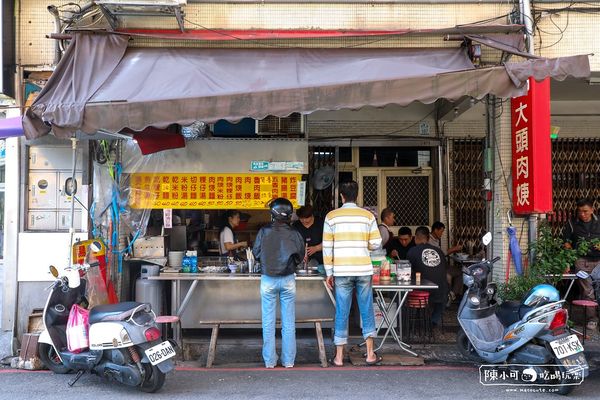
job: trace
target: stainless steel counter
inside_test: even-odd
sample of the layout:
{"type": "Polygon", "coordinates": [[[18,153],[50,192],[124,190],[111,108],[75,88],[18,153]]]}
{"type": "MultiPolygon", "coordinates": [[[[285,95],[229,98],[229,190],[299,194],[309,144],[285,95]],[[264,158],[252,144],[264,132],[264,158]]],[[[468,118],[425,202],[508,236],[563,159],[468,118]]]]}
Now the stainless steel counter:
{"type": "MultiPolygon", "coordinates": [[[[262,274],[234,273],[163,273],[158,276],[149,277],[149,279],[156,280],[164,280],[171,281],[175,280],[188,281],[192,281],[196,280],[201,281],[211,280],[212,281],[217,280],[230,281],[241,280],[245,281],[252,280],[260,281],[262,274]]],[[[297,275],[295,280],[306,280],[324,282],[324,277],[320,275],[305,276],[297,275]]]]}
{"type": "MultiPolygon", "coordinates": [[[[227,328],[227,321],[246,320],[261,320],[260,279],[260,274],[221,274],[162,273],[161,275],[148,278],[153,280],[172,281],[172,314],[180,316],[180,323],[173,326],[175,340],[180,342],[181,329],[208,327],[201,321],[222,321],[222,327],[227,328]]],[[[326,287],[323,276],[296,276],[296,320],[307,319],[332,318],[335,314],[335,307],[331,293],[326,287]]]]}

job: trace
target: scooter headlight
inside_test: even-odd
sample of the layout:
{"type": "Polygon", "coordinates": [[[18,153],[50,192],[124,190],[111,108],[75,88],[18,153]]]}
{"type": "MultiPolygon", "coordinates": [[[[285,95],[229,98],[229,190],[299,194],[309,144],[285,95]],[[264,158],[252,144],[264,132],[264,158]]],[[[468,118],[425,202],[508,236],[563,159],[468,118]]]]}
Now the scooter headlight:
{"type": "Polygon", "coordinates": [[[470,303],[476,306],[478,306],[480,304],[480,300],[479,297],[475,296],[470,296],[469,299],[470,303]]]}
{"type": "Polygon", "coordinates": [[[469,275],[463,274],[463,282],[467,287],[471,287],[474,283],[474,279],[473,277],[469,275]]]}

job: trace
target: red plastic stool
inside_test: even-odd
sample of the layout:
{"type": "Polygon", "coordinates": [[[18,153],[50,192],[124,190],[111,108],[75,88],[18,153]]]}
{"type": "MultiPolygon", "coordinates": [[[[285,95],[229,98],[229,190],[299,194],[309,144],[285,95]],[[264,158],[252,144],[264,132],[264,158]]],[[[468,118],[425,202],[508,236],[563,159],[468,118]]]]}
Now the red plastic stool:
{"type": "Polygon", "coordinates": [[[583,329],[583,333],[582,344],[585,344],[586,333],[587,327],[587,308],[591,307],[595,308],[598,307],[598,303],[596,301],[586,300],[574,300],[573,302],[572,300],[572,305],[579,306],[583,307],[584,315],[583,329]]]}
{"type": "Polygon", "coordinates": [[[431,319],[429,304],[429,297],[430,293],[426,291],[411,291],[408,295],[405,305],[407,308],[407,312],[403,314],[404,318],[403,326],[406,328],[406,333],[408,338],[413,336],[423,338],[428,337],[430,342],[432,338],[431,319]]]}

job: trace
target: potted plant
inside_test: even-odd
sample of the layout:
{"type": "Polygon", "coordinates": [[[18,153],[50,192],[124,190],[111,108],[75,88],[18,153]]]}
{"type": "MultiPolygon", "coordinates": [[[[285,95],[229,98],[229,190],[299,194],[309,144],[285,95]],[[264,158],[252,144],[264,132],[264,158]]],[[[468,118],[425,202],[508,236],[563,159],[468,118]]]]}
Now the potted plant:
{"type": "Polygon", "coordinates": [[[597,245],[598,241],[582,241],[578,244],[577,249],[569,249],[564,247],[564,241],[559,237],[553,236],[550,227],[546,224],[542,224],[539,228],[538,240],[530,245],[535,255],[534,261],[523,275],[512,276],[508,281],[499,285],[499,297],[504,301],[518,301],[522,299],[527,292],[538,284],[547,283],[555,285],[561,280],[563,274],[568,271],[577,259],[588,253],[590,246],[597,245]]]}

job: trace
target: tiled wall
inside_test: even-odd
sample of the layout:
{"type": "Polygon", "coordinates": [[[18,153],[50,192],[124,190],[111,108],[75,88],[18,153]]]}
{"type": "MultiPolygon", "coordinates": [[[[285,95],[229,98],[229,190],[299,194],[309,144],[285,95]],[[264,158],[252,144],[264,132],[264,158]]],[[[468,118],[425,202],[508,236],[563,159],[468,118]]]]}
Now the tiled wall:
{"type": "MultiPolygon", "coordinates": [[[[501,17],[497,23],[507,23],[506,16],[513,6],[509,3],[500,1],[496,4],[459,3],[453,4],[379,4],[368,2],[364,4],[256,4],[196,3],[185,6],[187,29],[361,29],[365,30],[426,29],[446,28],[501,17]]],[[[536,43],[542,55],[550,57],[586,53],[596,53],[590,57],[593,70],[600,71],[600,41],[596,40],[599,33],[598,14],[565,13],[554,16],[552,22],[549,17],[541,18],[536,43]],[[562,35],[553,22],[566,31],[562,35]]],[[[19,65],[42,65],[52,63],[54,55],[54,40],[45,38],[46,34],[53,32],[53,19],[46,8],[50,1],[34,0],[20,0],[17,10],[19,65]]],[[[424,47],[456,45],[441,41],[441,37],[412,35],[381,40],[370,38],[351,38],[335,41],[318,39],[301,42],[303,46],[325,47],[334,46],[373,47],[424,47]]],[[[170,46],[251,47],[294,46],[300,43],[291,41],[244,42],[234,41],[225,42],[169,42],[170,46]]],[[[138,18],[124,19],[124,26],[147,27],[167,29],[177,29],[175,18],[146,19],[138,18]]],[[[144,39],[134,39],[132,46],[161,46],[165,43],[144,39]]],[[[71,2],[67,0],[59,0],[51,2],[58,6],[71,2]]],[[[553,8],[567,7],[568,3],[552,4],[553,8]]]]}
{"type": "MultiPolygon", "coordinates": [[[[191,4],[186,7],[186,28],[191,29],[404,29],[435,29],[470,23],[508,14],[513,7],[508,1],[496,4],[263,4],[191,4]]],[[[551,57],[590,53],[597,54],[590,56],[592,71],[600,71],[600,19],[597,14],[563,13],[554,16],[541,18],[536,36],[536,48],[541,55],[551,57]]],[[[511,208],[509,192],[505,179],[509,179],[511,162],[510,115],[505,111],[498,117],[496,128],[497,151],[495,159],[494,196],[494,230],[493,255],[504,257],[494,270],[495,280],[504,281],[507,264],[508,244],[506,211],[511,208]]],[[[20,0],[18,11],[18,63],[25,66],[50,64],[54,57],[54,41],[44,36],[53,31],[53,19],[46,9],[48,2],[37,0],[20,0]]],[[[426,47],[455,46],[456,42],[444,42],[440,36],[413,35],[380,40],[369,38],[353,38],[330,40],[247,42],[168,42],[172,46],[235,47],[283,47],[299,45],[317,47],[343,46],[362,47],[426,47]]],[[[395,119],[378,119],[350,120],[309,118],[308,128],[311,136],[376,134],[400,130],[410,136],[418,134],[418,126],[413,124],[425,115],[416,111],[412,116],[403,115],[395,119]]],[[[561,136],[597,136],[600,117],[555,117],[551,124],[561,126],[561,136]]],[[[469,117],[461,117],[455,122],[444,124],[444,134],[449,137],[482,137],[486,131],[486,118],[480,114],[469,117]]],[[[164,18],[158,25],[156,20],[137,19],[128,22],[138,27],[178,28],[174,19],[164,18]]],[[[163,46],[164,42],[141,39],[134,39],[132,46],[163,46]]],[[[520,229],[525,226],[521,239],[522,249],[526,250],[527,226],[522,220],[516,219],[512,223],[520,229]]],[[[569,3],[555,3],[547,6],[554,8],[568,7],[569,3]]],[[[56,5],[67,4],[69,0],[52,1],[56,5]]],[[[497,53],[487,52],[483,55],[491,59],[497,53]]],[[[428,118],[431,129],[435,131],[434,121],[428,118]]],[[[497,23],[507,23],[506,18],[500,18],[497,23]]],[[[443,219],[452,217],[443,214],[443,219]]]]}

